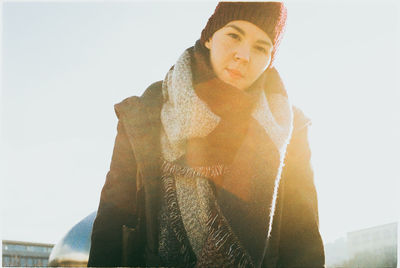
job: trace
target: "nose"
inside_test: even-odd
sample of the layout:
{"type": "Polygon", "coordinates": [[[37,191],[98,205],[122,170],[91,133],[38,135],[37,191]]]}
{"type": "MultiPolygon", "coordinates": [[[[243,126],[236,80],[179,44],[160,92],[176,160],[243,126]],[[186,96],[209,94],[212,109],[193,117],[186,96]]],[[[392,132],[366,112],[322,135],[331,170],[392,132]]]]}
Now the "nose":
{"type": "Polygon", "coordinates": [[[245,44],[242,44],[237,46],[234,56],[234,57],[236,61],[247,62],[249,62],[250,58],[250,50],[249,46],[245,44]]]}

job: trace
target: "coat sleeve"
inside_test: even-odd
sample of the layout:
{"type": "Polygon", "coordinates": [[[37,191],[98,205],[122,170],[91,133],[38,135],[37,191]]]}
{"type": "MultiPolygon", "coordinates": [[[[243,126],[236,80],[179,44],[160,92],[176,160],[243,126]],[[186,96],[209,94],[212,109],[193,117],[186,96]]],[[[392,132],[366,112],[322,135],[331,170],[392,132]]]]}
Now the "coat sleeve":
{"type": "Polygon", "coordinates": [[[88,266],[121,266],[122,225],[135,226],[137,221],[136,212],[136,173],[137,169],[134,155],[123,125],[121,121],[118,122],[117,132],[110,169],[107,175],[105,183],[102,189],[101,196],[96,218],[93,225],[91,240],[91,246],[89,256],[88,266]]]}
{"type": "Polygon", "coordinates": [[[310,163],[311,153],[308,141],[308,129],[309,121],[298,108],[294,108],[295,118],[293,135],[290,144],[288,145],[284,168],[282,172],[283,194],[283,207],[282,211],[279,256],[280,267],[294,267],[298,268],[303,267],[312,268],[316,267],[320,268],[324,267],[325,260],[323,243],[320,235],[319,228],[317,197],[314,181],[313,171],[310,163]]]}

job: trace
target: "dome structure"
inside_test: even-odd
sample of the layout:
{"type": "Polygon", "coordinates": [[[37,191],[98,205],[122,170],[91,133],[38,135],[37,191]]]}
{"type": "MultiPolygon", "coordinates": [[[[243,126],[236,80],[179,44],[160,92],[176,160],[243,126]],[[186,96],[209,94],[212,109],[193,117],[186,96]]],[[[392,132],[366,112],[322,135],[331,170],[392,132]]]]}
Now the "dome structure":
{"type": "Polygon", "coordinates": [[[67,267],[87,266],[91,241],[91,234],[93,225],[97,212],[97,210],[86,217],[78,223],[73,227],[67,233],[54,247],[51,252],[49,259],[48,266],[67,267]]]}

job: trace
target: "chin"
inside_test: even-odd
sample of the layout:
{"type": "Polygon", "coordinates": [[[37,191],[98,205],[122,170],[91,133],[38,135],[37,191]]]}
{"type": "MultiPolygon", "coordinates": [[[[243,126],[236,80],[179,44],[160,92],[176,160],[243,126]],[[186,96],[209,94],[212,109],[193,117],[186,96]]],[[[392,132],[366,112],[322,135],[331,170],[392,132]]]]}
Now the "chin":
{"type": "Polygon", "coordinates": [[[241,84],[243,83],[238,83],[238,81],[236,80],[232,81],[231,79],[220,79],[227,84],[228,84],[237,88],[241,90],[245,89],[245,87],[241,84]]]}
{"type": "Polygon", "coordinates": [[[231,81],[225,81],[225,83],[237,88],[241,90],[243,88],[239,85],[237,85],[239,84],[231,81]]]}

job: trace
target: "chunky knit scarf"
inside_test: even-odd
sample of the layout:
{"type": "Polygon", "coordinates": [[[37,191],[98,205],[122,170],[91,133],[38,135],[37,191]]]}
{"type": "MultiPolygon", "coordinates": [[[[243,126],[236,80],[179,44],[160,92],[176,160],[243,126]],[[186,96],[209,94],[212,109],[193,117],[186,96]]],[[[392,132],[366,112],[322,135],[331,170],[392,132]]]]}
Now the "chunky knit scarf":
{"type": "Polygon", "coordinates": [[[256,230],[269,237],[271,230],[279,179],[287,144],[291,136],[293,116],[287,95],[279,81],[272,80],[267,70],[247,91],[242,91],[217,79],[210,66],[206,49],[197,41],[196,46],[186,50],[167,74],[162,87],[164,102],[161,112],[162,129],[161,134],[162,153],[164,160],[163,172],[164,200],[160,215],[161,230],[160,235],[160,253],[168,265],[205,266],[216,263],[247,267],[258,263],[265,240],[243,233],[244,225],[252,222],[256,230]],[[245,213],[241,219],[236,214],[245,213]],[[253,249],[249,244],[255,244],[257,249],[253,249]],[[275,160],[270,157],[276,155],[275,160]]]}
{"type": "Polygon", "coordinates": [[[285,92],[272,92],[266,96],[266,90],[269,85],[265,85],[269,72],[264,73],[247,92],[243,92],[236,88],[222,82],[214,76],[210,68],[201,44],[196,43],[196,47],[187,49],[180,57],[174,66],[167,74],[162,86],[164,101],[161,113],[161,119],[164,129],[162,137],[162,150],[164,158],[168,161],[174,161],[186,153],[186,144],[189,139],[205,137],[218,127],[222,116],[229,117],[237,116],[242,119],[241,112],[248,113],[249,108],[252,108],[251,115],[263,128],[273,141],[283,158],[291,133],[293,116],[290,103],[285,92]],[[252,102],[256,94],[258,98],[254,104],[252,102]],[[201,73],[193,74],[192,69],[201,73]]]}

